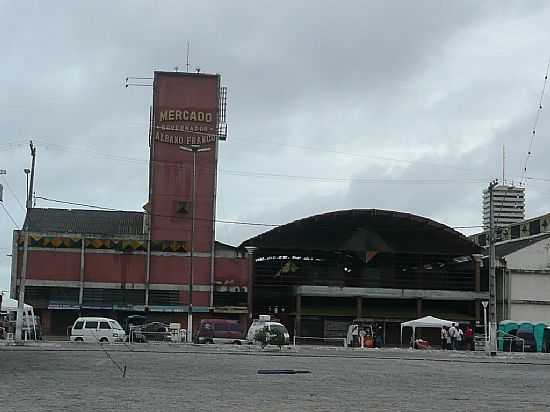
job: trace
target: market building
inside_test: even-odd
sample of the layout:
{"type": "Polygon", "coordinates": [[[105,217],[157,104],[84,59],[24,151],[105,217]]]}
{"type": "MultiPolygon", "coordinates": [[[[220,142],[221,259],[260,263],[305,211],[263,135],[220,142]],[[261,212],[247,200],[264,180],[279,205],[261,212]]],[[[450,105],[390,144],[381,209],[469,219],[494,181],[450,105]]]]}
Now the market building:
{"type": "MultiPolygon", "coordinates": [[[[550,323],[550,213],[540,216],[496,228],[495,235],[497,241],[495,245],[496,261],[496,275],[497,317],[498,321],[505,320],[540,322],[550,323]]],[[[470,236],[474,242],[485,248],[484,255],[488,260],[489,235],[487,231],[470,236]]]]}
{"type": "Polygon", "coordinates": [[[372,209],[337,211],[309,217],[276,228],[246,241],[241,246],[255,246],[251,311],[255,316],[265,313],[277,316],[296,336],[332,338],[345,336],[346,328],[355,317],[383,323],[386,343],[398,344],[400,340],[400,322],[427,315],[467,322],[480,321],[481,301],[488,299],[488,277],[487,264],[482,268],[481,248],[461,234],[446,226],[429,219],[405,213],[372,209]]]}
{"type": "Polygon", "coordinates": [[[225,102],[226,90],[221,85],[220,75],[196,73],[155,72],[153,82],[153,101],[149,138],[149,197],[142,211],[73,210],[29,208],[22,231],[14,231],[12,264],[11,297],[20,298],[20,282],[26,283],[24,301],[33,305],[41,317],[44,333],[63,334],[78,315],[103,315],[120,319],[132,313],[146,313],[150,319],[179,323],[186,329],[190,313],[195,330],[201,318],[214,316],[241,320],[243,331],[247,326],[248,316],[247,299],[249,262],[245,251],[215,241],[215,214],[218,149],[220,142],[226,139],[225,102]]]}

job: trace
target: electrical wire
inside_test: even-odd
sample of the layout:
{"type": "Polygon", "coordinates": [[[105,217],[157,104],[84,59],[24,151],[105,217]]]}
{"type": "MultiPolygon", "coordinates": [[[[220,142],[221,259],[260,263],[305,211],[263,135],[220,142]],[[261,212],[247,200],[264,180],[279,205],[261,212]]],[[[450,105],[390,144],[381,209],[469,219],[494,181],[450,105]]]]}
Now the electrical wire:
{"type": "MultiPolygon", "coordinates": [[[[99,157],[117,161],[124,161],[132,163],[147,164],[149,159],[135,158],[110,154],[102,152],[86,147],[81,147],[65,145],[55,143],[51,143],[41,139],[34,139],[48,148],[55,150],[62,150],[80,153],[84,151],[99,157]]],[[[391,161],[414,164],[423,164],[460,170],[469,170],[471,169],[461,168],[421,161],[416,161],[387,157],[366,155],[339,151],[322,149],[309,146],[289,145],[282,144],[278,146],[285,146],[307,150],[313,150],[330,153],[352,156],[357,157],[370,158],[378,160],[391,161]]],[[[219,169],[220,173],[238,175],[255,176],[283,177],[296,178],[296,176],[279,174],[278,176],[276,174],[241,171],[235,171],[219,169]]],[[[308,180],[321,180],[326,181],[331,179],[324,177],[307,177],[308,180]]],[[[455,183],[461,179],[448,179],[439,183],[455,183]]],[[[175,162],[169,162],[155,161],[153,162],[167,164],[173,163],[175,165],[184,166],[175,162]]],[[[394,179],[379,179],[379,182],[390,181],[394,179]]],[[[334,181],[349,180],[349,178],[338,179],[337,177],[334,181]]],[[[200,167],[201,170],[208,170],[208,168],[200,167]]],[[[477,183],[483,179],[475,179],[477,183]]],[[[357,178],[360,180],[365,180],[365,178],[357,178]]],[[[367,180],[376,180],[371,178],[367,178],[367,180]]],[[[491,179],[485,178],[484,182],[491,179]]],[[[420,180],[427,180],[425,179],[417,179],[420,180]]],[[[301,176],[298,178],[305,178],[301,176]]],[[[408,181],[411,179],[405,179],[408,181]]]]}
{"type": "MultiPolygon", "coordinates": [[[[284,174],[233,170],[219,168],[220,174],[235,176],[251,177],[275,179],[292,179],[305,180],[317,182],[351,182],[377,184],[387,183],[408,184],[439,184],[462,183],[483,183],[490,179],[486,178],[456,179],[390,179],[363,177],[332,177],[312,176],[284,174]]],[[[90,152],[108,159],[119,161],[127,161],[136,163],[147,164],[149,160],[108,154],[90,150],[90,152]]],[[[183,164],[176,162],[172,162],[153,160],[153,164],[161,164],[170,166],[182,170],[190,170],[192,166],[183,164]]],[[[46,143],[45,145],[55,149],[58,148],[62,150],[66,149],[63,145],[46,143]]],[[[196,170],[205,171],[215,171],[217,168],[200,166],[196,170]]]]}
{"type": "MultiPolygon", "coordinates": [[[[86,207],[107,211],[126,212],[126,211],[119,209],[111,208],[95,205],[86,204],[82,203],[72,202],[49,198],[41,196],[35,196],[35,198],[55,203],[86,207]]],[[[270,224],[254,222],[247,222],[223,219],[209,219],[205,218],[195,217],[195,220],[202,221],[206,221],[227,224],[243,225],[252,226],[273,227],[277,227],[282,225],[279,224],[270,224]]],[[[191,220],[193,219],[191,217],[156,214],[152,213],[151,216],[158,217],[162,217],[174,219],[191,220]]]]}
{"type": "MultiPolygon", "coordinates": [[[[275,224],[244,221],[239,221],[223,219],[211,219],[195,217],[195,220],[229,224],[266,227],[278,227],[286,225],[284,224],[275,224]]],[[[119,209],[111,208],[95,205],[66,201],[39,196],[35,196],[35,198],[55,203],[73,205],[92,208],[106,211],[127,212],[127,211],[119,209]]],[[[157,214],[154,213],[150,216],[157,217],[162,217],[174,219],[192,220],[192,217],[157,214]]],[[[478,228],[484,227],[481,225],[469,225],[467,226],[449,226],[450,228],[455,229],[478,228]]]]}
{"type": "Polygon", "coordinates": [[[11,187],[5,175],[3,175],[4,180],[8,189],[17,202],[18,204],[25,213],[26,211],[26,210],[22,203],[14,191],[11,187]]]}
{"type": "Polygon", "coordinates": [[[525,182],[525,178],[527,171],[527,164],[532,154],[532,150],[535,137],[536,133],[536,129],[538,124],[543,107],[542,104],[548,80],[548,77],[550,69],[550,57],[547,66],[542,89],[540,95],[538,107],[533,126],[527,153],[524,164],[522,175],[521,184],[523,185],[525,182]]]}
{"type": "Polygon", "coordinates": [[[12,222],[17,229],[19,229],[19,227],[15,220],[11,215],[5,206],[3,202],[0,201],[0,203],[2,206],[5,212],[12,222]]]}

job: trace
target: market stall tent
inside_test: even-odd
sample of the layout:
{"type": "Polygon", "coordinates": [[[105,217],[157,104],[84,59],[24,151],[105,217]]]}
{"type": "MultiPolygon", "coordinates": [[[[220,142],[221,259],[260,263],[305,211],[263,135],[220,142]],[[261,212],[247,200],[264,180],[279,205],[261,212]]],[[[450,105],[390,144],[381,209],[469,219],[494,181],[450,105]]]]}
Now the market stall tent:
{"type": "MultiPolygon", "coordinates": [[[[0,312],[16,312],[18,309],[18,300],[14,299],[8,297],[7,293],[1,292],[2,294],[1,304],[0,308],[0,312]]],[[[28,319],[28,323],[32,322],[32,327],[34,330],[34,336],[36,336],[36,332],[35,319],[34,311],[32,306],[24,303],[24,319],[28,319]]]]}
{"type": "Polygon", "coordinates": [[[421,318],[401,323],[401,342],[402,344],[403,327],[412,327],[412,335],[414,339],[416,328],[440,328],[445,326],[450,327],[455,322],[447,320],[440,319],[432,316],[428,316],[421,318]]]}

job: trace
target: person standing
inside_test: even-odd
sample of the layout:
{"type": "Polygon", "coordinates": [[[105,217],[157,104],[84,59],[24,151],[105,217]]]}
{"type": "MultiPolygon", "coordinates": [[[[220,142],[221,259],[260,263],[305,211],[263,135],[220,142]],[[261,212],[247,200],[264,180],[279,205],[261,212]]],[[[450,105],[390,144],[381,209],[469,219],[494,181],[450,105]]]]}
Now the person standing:
{"type": "Polygon", "coordinates": [[[464,348],[463,343],[464,345],[464,334],[460,326],[457,326],[456,339],[456,345],[458,350],[463,350],[464,348]]]}
{"type": "Polygon", "coordinates": [[[451,327],[450,327],[448,332],[449,334],[451,346],[451,350],[456,350],[457,327],[456,329],[455,324],[456,323],[452,323],[451,327]]]}
{"type": "Polygon", "coordinates": [[[470,325],[472,324],[468,324],[468,325],[465,332],[465,338],[466,350],[470,351],[473,350],[473,339],[474,335],[472,326],[470,325]]]}
{"type": "Polygon", "coordinates": [[[445,327],[443,327],[445,326],[441,327],[441,347],[444,351],[445,350],[447,349],[447,345],[448,333],[445,327]]]}
{"type": "Polygon", "coordinates": [[[376,344],[375,346],[381,349],[384,343],[384,330],[382,326],[383,325],[378,325],[376,331],[376,336],[375,340],[376,344]]]}

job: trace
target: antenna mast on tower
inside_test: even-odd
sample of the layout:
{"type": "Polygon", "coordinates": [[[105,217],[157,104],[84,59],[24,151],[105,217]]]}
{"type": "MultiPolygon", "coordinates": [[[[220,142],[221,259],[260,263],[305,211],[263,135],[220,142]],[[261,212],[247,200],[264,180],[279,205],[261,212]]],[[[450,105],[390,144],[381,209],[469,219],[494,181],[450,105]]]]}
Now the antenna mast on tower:
{"type": "Polygon", "coordinates": [[[190,42],[188,39],[187,44],[186,62],[186,72],[189,73],[189,68],[190,64],[189,64],[190,46],[190,42]]]}

